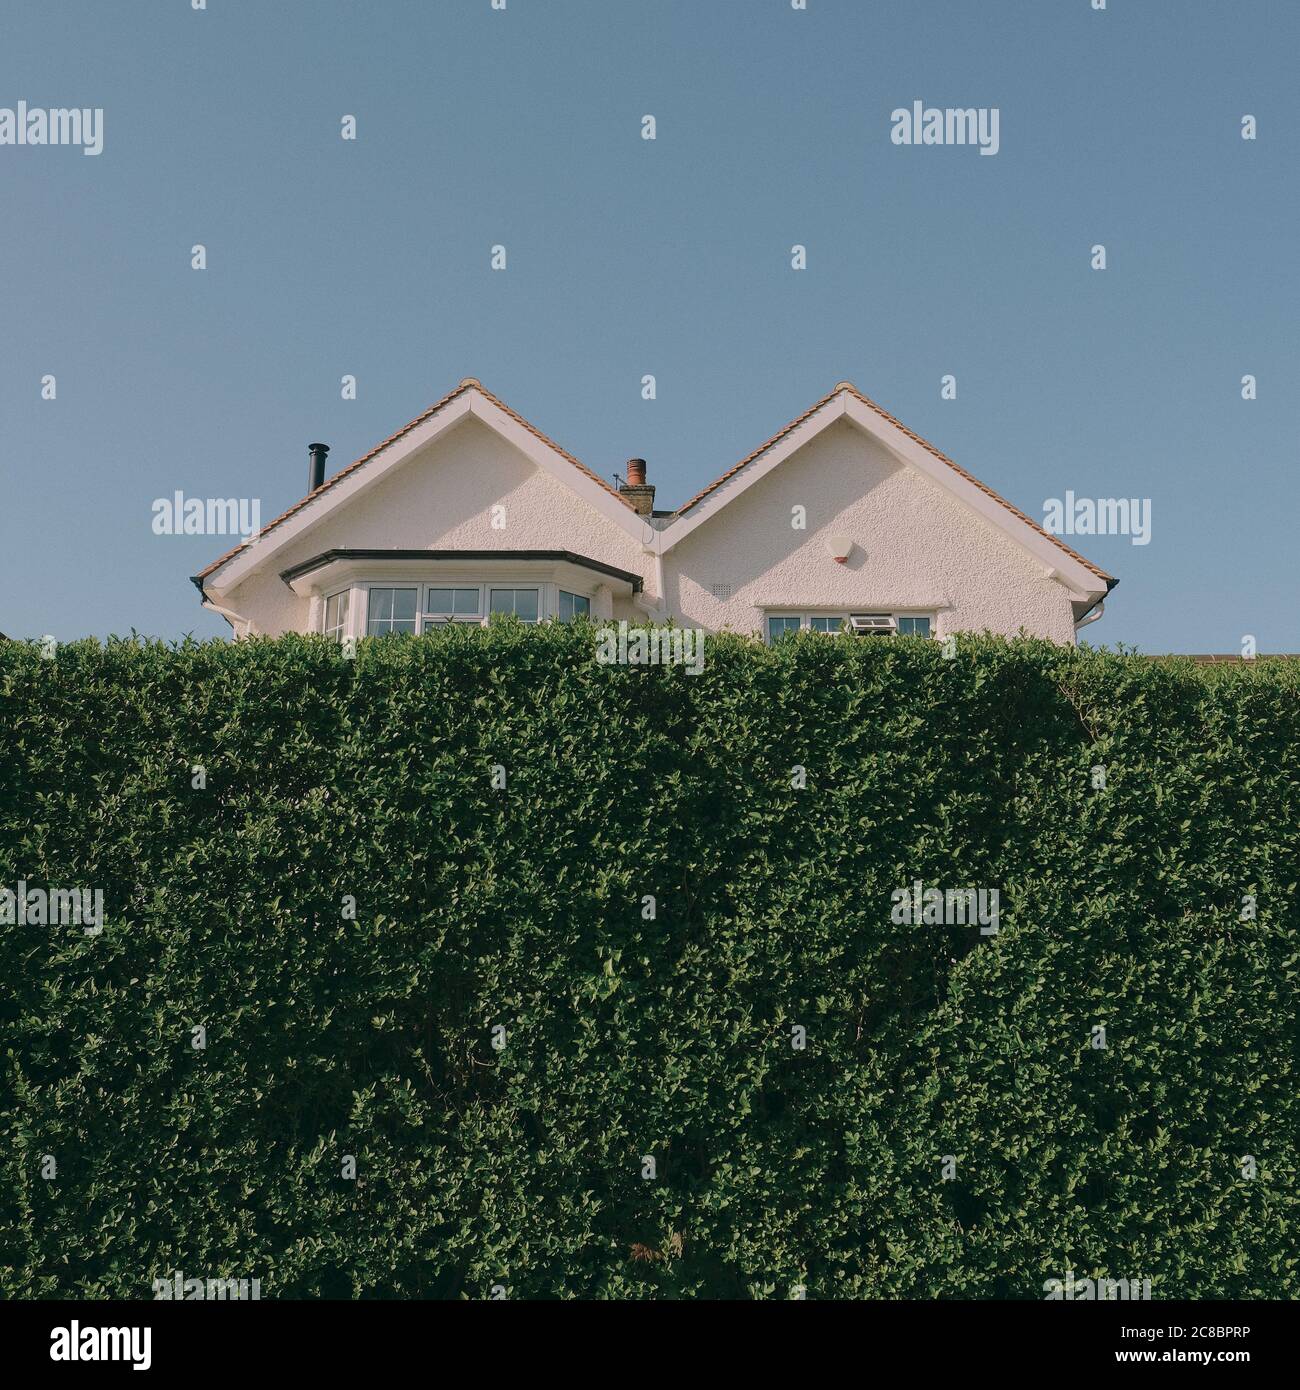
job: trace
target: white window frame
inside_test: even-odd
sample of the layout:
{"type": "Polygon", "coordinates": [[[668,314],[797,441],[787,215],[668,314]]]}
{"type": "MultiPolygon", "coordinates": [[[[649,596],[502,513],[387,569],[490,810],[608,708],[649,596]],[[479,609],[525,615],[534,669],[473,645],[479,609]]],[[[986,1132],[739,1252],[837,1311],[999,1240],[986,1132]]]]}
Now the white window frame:
{"type": "Polygon", "coordinates": [[[555,620],[561,622],[573,621],[573,616],[582,616],[590,618],[592,610],[592,597],[557,585],[555,620]],[[564,596],[574,599],[580,599],[587,605],[586,612],[580,615],[573,615],[569,619],[563,618],[562,610],[564,596]]]}
{"type": "Polygon", "coordinates": [[[350,586],[323,597],[322,606],[322,633],[326,637],[339,642],[351,634],[352,590],[350,586]],[[329,622],[329,605],[339,599],[345,600],[346,606],[341,622],[332,628],[329,622]]]}
{"type": "Polygon", "coordinates": [[[428,626],[436,626],[454,622],[482,626],[486,621],[485,599],[485,584],[451,580],[447,581],[426,581],[421,584],[422,602],[419,607],[417,632],[423,632],[428,626]],[[429,592],[436,589],[459,591],[476,591],[478,612],[474,615],[462,615],[435,613],[429,607],[429,592]]]}
{"type": "MultiPolygon", "coordinates": [[[[391,626],[385,635],[417,635],[421,630],[421,586],[419,582],[395,581],[377,582],[365,585],[365,595],[364,616],[361,621],[363,626],[363,635],[369,636],[369,612],[371,595],[376,590],[413,590],[415,594],[414,632],[395,634],[391,626]]],[[[389,619],[390,623],[396,621],[409,621],[406,619],[389,619]]]]}
{"type": "MultiPolygon", "coordinates": [[[[496,591],[517,593],[523,591],[531,591],[537,595],[537,616],[535,620],[519,619],[524,625],[538,625],[547,620],[546,603],[545,585],[539,581],[533,583],[506,580],[487,583],[487,611],[484,618],[489,619],[493,611],[491,607],[492,593],[496,591]]],[[[558,601],[556,606],[558,615],[558,601]]]]}
{"type": "Polygon", "coordinates": [[[771,644],[778,639],[773,636],[771,626],[773,620],[787,622],[792,620],[798,622],[800,631],[807,630],[809,615],[795,612],[769,612],[764,615],[764,635],[766,643],[771,644]]]}
{"type": "Polygon", "coordinates": [[[471,562],[454,568],[451,575],[440,573],[430,578],[427,569],[410,576],[384,576],[358,568],[350,579],[344,578],[338,586],[318,591],[312,600],[317,615],[314,630],[324,633],[328,601],[344,592],[349,594],[349,621],[339,636],[361,638],[368,634],[370,594],[373,589],[414,589],[416,593],[416,635],[447,622],[486,626],[489,619],[492,589],[533,590],[538,596],[538,616],[536,625],[559,620],[559,593],[563,590],[587,601],[592,617],[601,614],[599,583],[589,588],[574,576],[559,576],[550,571],[538,575],[516,567],[500,576],[487,577],[471,562]],[[426,613],[429,589],[477,589],[479,596],[479,617],[433,615],[426,613]]]}
{"type": "MultiPolygon", "coordinates": [[[[813,618],[838,620],[842,624],[847,624],[850,614],[849,610],[836,611],[826,610],[774,610],[764,612],[764,640],[770,645],[774,640],[771,634],[770,623],[771,619],[786,620],[796,619],[799,623],[799,632],[813,631],[812,624],[813,618]]],[[[930,627],[930,639],[936,638],[937,616],[934,611],[906,610],[871,610],[863,608],[852,610],[858,612],[870,612],[879,611],[881,615],[891,617],[897,622],[906,618],[923,618],[928,620],[930,627]]],[[[845,628],[844,632],[824,635],[853,635],[845,628]]]]}
{"type": "Polygon", "coordinates": [[[806,615],[807,621],[803,626],[803,630],[817,631],[827,635],[843,635],[844,625],[847,621],[847,614],[813,613],[806,615]],[[814,628],[813,623],[818,620],[834,622],[840,625],[834,632],[828,632],[824,629],[814,628]]]}

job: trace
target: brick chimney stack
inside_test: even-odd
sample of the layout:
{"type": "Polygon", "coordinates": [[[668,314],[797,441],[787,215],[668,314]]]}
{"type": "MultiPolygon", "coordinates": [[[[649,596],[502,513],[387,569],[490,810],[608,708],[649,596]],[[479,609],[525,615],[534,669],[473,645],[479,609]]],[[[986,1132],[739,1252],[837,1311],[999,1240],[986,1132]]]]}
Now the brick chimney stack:
{"type": "Polygon", "coordinates": [[[626,466],[626,483],[619,488],[620,495],[631,503],[639,515],[648,516],[652,513],[655,493],[655,487],[646,483],[646,460],[639,458],[628,459],[626,466]]]}

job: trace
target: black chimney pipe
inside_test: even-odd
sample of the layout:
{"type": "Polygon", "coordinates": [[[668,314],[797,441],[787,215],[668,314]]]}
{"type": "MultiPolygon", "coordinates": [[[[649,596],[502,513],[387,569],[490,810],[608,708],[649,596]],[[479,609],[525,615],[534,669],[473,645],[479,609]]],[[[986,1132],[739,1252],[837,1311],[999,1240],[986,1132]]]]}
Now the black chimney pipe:
{"type": "Polygon", "coordinates": [[[329,452],[329,445],[322,443],[312,443],[308,445],[310,458],[309,469],[309,492],[313,491],[323,484],[325,477],[326,459],[329,452]]]}

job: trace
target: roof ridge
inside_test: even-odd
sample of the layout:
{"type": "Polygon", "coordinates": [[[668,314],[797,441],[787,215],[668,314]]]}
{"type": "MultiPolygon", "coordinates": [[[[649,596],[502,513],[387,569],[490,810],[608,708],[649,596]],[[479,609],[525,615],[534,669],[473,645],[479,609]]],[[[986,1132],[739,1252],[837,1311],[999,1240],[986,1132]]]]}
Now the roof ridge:
{"type": "Polygon", "coordinates": [[[603,478],[585,465],[575,456],[552,439],[476,380],[468,379],[474,388],[511,418],[597,483],[631,511],[635,512],[635,507],[603,478]]]}

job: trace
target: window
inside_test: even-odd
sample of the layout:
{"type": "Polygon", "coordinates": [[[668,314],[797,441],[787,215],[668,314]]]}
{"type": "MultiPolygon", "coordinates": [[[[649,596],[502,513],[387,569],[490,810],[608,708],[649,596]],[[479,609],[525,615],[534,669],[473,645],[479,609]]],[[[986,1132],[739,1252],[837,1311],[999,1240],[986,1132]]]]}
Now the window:
{"type": "Polygon", "coordinates": [[[886,613],[852,614],[849,619],[849,627],[856,636],[872,636],[913,635],[930,638],[932,624],[930,616],[901,616],[886,613]]]}
{"type": "Polygon", "coordinates": [[[417,588],[389,588],[371,587],[369,591],[367,632],[373,637],[395,633],[415,633],[416,627],[417,588]]]}
{"type": "Polygon", "coordinates": [[[893,636],[897,631],[897,624],[894,617],[887,613],[873,613],[869,614],[851,614],[848,623],[851,632],[858,636],[893,636]]]}
{"type": "Polygon", "coordinates": [[[340,642],[347,633],[350,601],[350,592],[345,590],[326,599],[323,633],[327,637],[340,642]]]}
{"type": "Polygon", "coordinates": [[[562,622],[572,621],[576,617],[590,617],[590,601],[587,597],[560,590],[559,595],[559,617],[562,622]]]}
{"type": "Polygon", "coordinates": [[[538,595],[539,591],[535,588],[492,588],[490,592],[490,612],[512,614],[524,623],[537,623],[539,610],[538,595]]]}
{"type": "Polygon", "coordinates": [[[481,594],[479,588],[475,587],[431,587],[427,588],[424,614],[427,623],[431,622],[462,621],[481,622],[481,594]]]}
{"type": "Polygon", "coordinates": [[[769,643],[789,633],[801,630],[830,634],[849,633],[859,636],[913,635],[929,638],[932,632],[932,619],[928,616],[898,616],[888,613],[856,613],[848,615],[806,614],[769,616],[767,620],[767,631],[769,643]]]}

